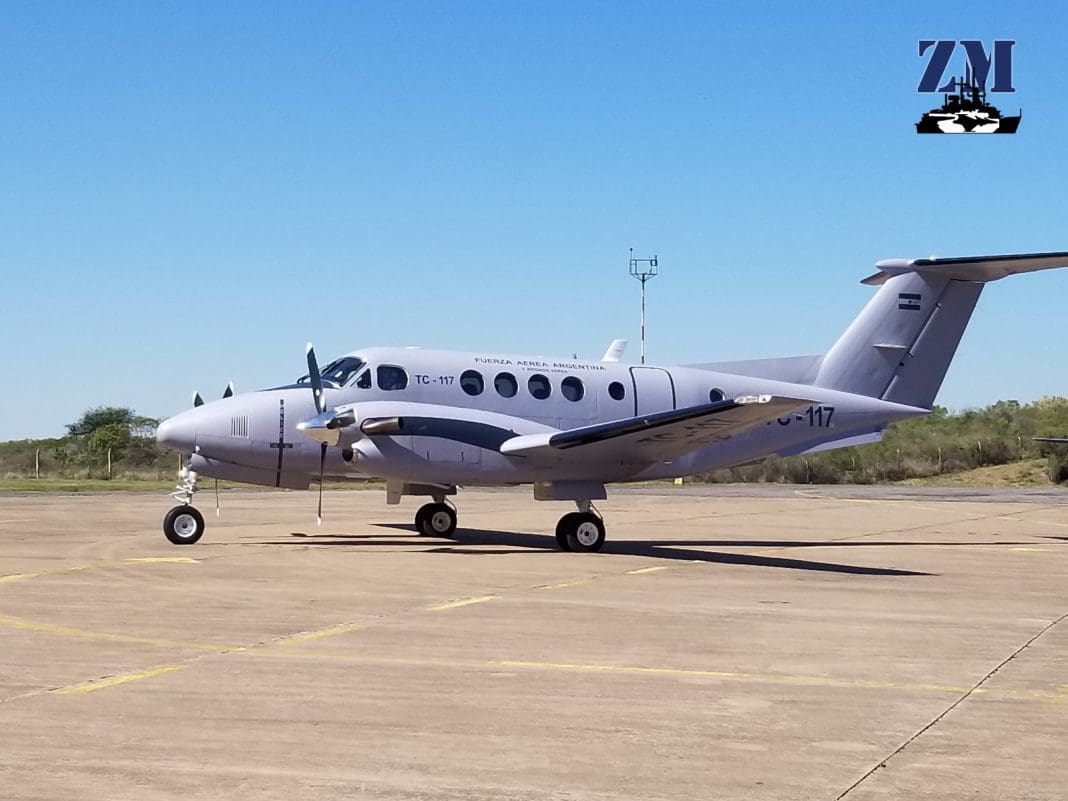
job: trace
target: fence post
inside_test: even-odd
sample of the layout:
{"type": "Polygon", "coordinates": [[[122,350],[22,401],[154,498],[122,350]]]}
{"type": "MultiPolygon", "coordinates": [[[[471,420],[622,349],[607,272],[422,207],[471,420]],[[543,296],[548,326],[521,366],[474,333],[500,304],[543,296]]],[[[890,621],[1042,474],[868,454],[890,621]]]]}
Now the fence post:
{"type": "Polygon", "coordinates": [[[112,452],[111,448],[108,448],[107,453],[107,477],[110,481],[112,477],[112,452]]]}
{"type": "Polygon", "coordinates": [[[35,454],[35,478],[38,479],[40,478],[40,449],[36,449],[35,454]]]}
{"type": "Polygon", "coordinates": [[[982,446],[981,440],[977,440],[978,452],[978,466],[982,466],[983,463],[982,446]]]}

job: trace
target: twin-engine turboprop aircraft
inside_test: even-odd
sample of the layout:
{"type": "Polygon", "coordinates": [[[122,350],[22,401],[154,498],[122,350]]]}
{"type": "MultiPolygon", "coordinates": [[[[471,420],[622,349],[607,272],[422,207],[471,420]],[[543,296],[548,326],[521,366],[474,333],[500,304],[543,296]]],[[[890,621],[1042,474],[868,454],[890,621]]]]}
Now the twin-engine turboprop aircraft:
{"type": "Polygon", "coordinates": [[[200,476],[303,490],[314,480],[322,480],[384,478],[389,505],[407,495],[430,496],[414,517],[420,534],[449,537],[457,525],[456,509],[447,499],[459,486],[532,484],[535,500],[575,501],[578,510],[560,518],[555,535],[563,550],[597,551],[605,541],[605,524],[592,502],[606,497],[605,484],[677,477],[747,463],[773,455],[788,456],[879,441],[887,423],[928,413],[985,283],[1013,274],[1068,266],[1068,252],[1005,256],[881,261],[864,283],[881,287],[826,355],[667,367],[619,363],[620,343],[615,341],[601,362],[497,354],[376,347],[357,350],[320,368],[309,344],[307,376],[288,386],[240,394],[201,404],[160,424],[157,440],[186,456],[175,507],[164,518],[164,534],[175,544],[193,544],[204,534],[204,517],[190,504],[200,476]]]}

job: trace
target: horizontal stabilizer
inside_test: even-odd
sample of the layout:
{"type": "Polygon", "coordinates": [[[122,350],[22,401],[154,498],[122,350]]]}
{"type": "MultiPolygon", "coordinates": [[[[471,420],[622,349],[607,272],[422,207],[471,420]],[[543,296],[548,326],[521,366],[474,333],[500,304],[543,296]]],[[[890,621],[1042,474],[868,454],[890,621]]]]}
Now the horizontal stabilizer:
{"type": "Polygon", "coordinates": [[[1068,266],[1068,252],[1041,253],[949,258],[900,259],[881,260],[876,263],[878,272],[862,280],[863,285],[881,285],[890,277],[911,272],[927,273],[953,280],[987,282],[1000,279],[1010,275],[1068,266]]]}

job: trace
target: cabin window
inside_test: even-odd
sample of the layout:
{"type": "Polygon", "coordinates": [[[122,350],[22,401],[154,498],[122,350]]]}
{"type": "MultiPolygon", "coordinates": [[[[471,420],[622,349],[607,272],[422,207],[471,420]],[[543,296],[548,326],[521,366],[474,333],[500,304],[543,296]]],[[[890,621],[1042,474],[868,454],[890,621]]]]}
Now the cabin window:
{"type": "Polygon", "coordinates": [[[623,400],[626,394],[624,385],[620,382],[614,381],[609,384],[608,391],[611,398],[617,401],[623,400]]]}
{"type": "Polygon", "coordinates": [[[474,370],[467,370],[462,373],[460,377],[460,385],[464,392],[472,396],[480,395],[484,389],[484,380],[482,375],[478,372],[474,370]]]}
{"type": "Polygon", "coordinates": [[[528,380],[528,388],[531,395],[536,399],[542,400],[548,398],[551,393],[551,385],[548,378],[541,374],[533,374],[528,380]]]}
{"type": "Polygon", "coordinates": [[[709,398],[710,402],[715,403],[721,402],[725,399],[725,395],[723,390],[718,388],[712,388],[709,393],[709,398]]]}
{"type": "Polygon", "coordinates": [[[406,388],[408,384],[408,377],[406,372],[403,368],[393,365],[380,365],[377,369],[377,380],[379,389],[386,391],[402,390],[406,388]]]}
{"type": "Polygon", "coordinates": [[[506,372],[503,372],[496,375],[494,382],[495,390],[501,397],[510,398],[515,396],[518,391],[518,384],[514,375],[506,372]]]}
{"type": "Polygon", "coordinates": [[[570,376],[563,379],[561,383],[561,392],[566,399],[573,402],[579,402],[584,396],[584,386],[580,379],[576,377],[570,376]]]}
{"type": "Polygon", "coordinates": [[[372,384],[372,373],[369,367],[361,373],[355,383],[358,388],[364,389],[371,388],[372,384]]]}

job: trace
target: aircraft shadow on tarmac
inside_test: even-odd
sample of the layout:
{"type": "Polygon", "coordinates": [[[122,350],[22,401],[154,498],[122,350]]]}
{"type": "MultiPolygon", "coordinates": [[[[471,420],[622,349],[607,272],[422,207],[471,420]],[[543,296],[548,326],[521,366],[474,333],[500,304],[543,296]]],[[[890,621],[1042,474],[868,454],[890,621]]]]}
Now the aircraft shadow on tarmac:
{"type": "MultiPolygon", "coordinates": [[[[610,540],[605,545],[603,553],[630,555],[658,559],[693,561],[799,570],[865,575],[898,576],[925,576],[938,575],[927,572],[807,560],[762,554],[748,554],[703,550],[702,547],[839,547],[845,545],[924,545],[933,543],[887,542],[848,543],[840,542],[817,542],[803,543],[773,540],[676,540],[632,541],[610,540]]],[[[303,532],[292,532],[291,539],[266,541],[264,545],[338,546],[377,546],[396,547],[403,544],[419,545],[422,552],[446,554],[474,554],[478,555],[556,553],[560,551],[553,536],[480,529],[458,529],[450,539],[455,544],[427,548],[437,540],[419,537],[417,543],[406,538],[400,539],[382,534],[307,534],[303,532]],[[499,546],[493,549],[480,546],[499,546]]],[[[405,531],[418,538],[415,527],[409,524],[376,523],[377,527],[405,531]]],[[[939,543],[957,545],[966,543],[939,543]]]]}

